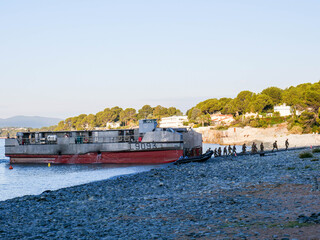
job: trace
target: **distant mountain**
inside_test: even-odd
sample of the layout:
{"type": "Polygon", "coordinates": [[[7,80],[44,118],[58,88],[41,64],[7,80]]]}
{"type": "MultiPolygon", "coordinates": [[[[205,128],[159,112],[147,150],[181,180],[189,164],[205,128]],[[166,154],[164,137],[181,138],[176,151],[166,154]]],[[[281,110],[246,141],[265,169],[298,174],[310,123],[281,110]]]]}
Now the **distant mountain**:
{"type": "Polygon", "coordinates": [[[46,127],[54,125],[56,125],[63,119],[53,118],[34,116],[15,116],[10,118],[2,119],[0,117],[0,127],[24,127],[37,128],[46,127]]]}

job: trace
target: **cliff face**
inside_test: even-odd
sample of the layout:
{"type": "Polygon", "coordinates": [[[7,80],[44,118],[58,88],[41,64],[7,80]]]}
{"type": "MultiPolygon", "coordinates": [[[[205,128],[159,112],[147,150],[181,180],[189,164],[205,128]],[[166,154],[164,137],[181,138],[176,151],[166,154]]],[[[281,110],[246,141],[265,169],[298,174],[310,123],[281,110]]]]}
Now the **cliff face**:
{"type": "Polygon", "coordinates": [[[193,129],[202,134],[203,142],[208,143],[212,143],[224,145],[241,145],[244,143],[251,145],[253,141],[259,145],[262,141],[266,149],[272,148],[272,143],[277,139],[279,148],[284,148],[285,139],[289,139],[290,147],[299,147],[315,145],[320,145],[320,134],[289,134],[286,124],[281,124],[276,127],[266,128],[254,128],[250,127],[238,128],[230,128],[227,130],[213,130],[209,127],[199,128],[193,129]]]}

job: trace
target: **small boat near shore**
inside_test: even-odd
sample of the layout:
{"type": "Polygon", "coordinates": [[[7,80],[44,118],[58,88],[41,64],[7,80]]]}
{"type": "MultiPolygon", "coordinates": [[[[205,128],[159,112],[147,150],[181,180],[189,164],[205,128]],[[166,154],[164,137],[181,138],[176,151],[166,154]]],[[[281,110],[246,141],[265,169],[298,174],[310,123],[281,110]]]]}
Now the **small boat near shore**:
{"type": "Polygon", "coordinates": [[[179,159],[175,162],[174,163],[175,165],[187,163],[194,162],[204,162],[211,158],[212,154],[213,156],[213,151],[211,151],[213,150],[209,151],[204,154],[198,156],[190,157],[183,157],[179,159]]]}

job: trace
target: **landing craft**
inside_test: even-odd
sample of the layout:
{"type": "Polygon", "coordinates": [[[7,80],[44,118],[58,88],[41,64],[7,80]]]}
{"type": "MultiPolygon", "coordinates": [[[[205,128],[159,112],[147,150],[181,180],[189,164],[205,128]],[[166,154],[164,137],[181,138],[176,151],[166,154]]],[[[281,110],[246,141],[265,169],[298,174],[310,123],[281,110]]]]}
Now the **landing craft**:
{"type": "Polygon", "coordinates": [[[133,129],[109,130],[75,131],[41,132],[18,132],[16,138],[9,138],[5,140],[5,155],[10,158],[10,163],[42,163],[65,164],[82,164],[101,163],[124,164],[158,164],[174,162],[182,156],[199,156],[202,152],[202,135],[190,129],[184,128],[157,128],[157,122],[153,119],[139,120],[139,128],[133,129]]]}

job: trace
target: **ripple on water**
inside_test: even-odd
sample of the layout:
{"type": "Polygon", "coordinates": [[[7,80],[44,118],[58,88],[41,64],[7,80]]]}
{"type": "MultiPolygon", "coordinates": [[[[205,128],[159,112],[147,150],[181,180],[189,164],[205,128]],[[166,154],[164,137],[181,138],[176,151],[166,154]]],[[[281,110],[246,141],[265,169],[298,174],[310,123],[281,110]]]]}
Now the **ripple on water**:
{"type": "Polygon", "coordinates": [[[45,164],[12,164],[13,168],[11,171],[9,168],[10,164],[9,159],[4,157],[4,139],[0,139],[0,201],[26,195],[32,195],[39,194],[46,190],[55,190],[66,187],[102,180],[121,175],[138,173],[139,172],[147,171],[151,169],[164,167],[166,165],[127,165],[105,164],[70,165],[52,165],[49,167],[45,164]]]}

